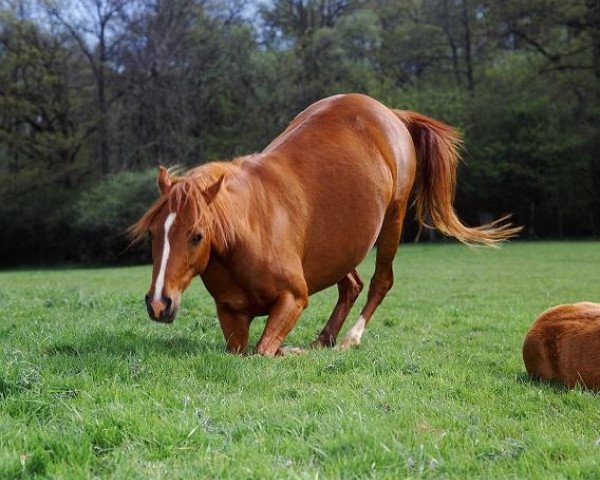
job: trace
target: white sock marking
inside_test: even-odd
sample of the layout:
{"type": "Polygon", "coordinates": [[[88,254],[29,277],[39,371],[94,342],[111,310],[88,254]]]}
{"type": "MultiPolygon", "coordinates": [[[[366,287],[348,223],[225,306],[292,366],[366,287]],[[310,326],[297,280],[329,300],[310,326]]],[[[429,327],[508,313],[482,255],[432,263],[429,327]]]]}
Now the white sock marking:
{"type": "Polygon", "coordinates": [[[366,325],[366,319],[361,315],[358,320],[348,332],[343,339],[338,348],[350,348],[348,347],[359,345],[366,325]]]}
{"type": "Polygon", "coordinates": [[[170,254],[170,245],[168,237],[168,233],[176,217],[176,213],[170,213],[167,217],[164,226],[164,240],[163,251],[159,273],[155,283],[154,300],[161,300],[162,292],[164,284],[164,280],[168,258],[170,254]]]}

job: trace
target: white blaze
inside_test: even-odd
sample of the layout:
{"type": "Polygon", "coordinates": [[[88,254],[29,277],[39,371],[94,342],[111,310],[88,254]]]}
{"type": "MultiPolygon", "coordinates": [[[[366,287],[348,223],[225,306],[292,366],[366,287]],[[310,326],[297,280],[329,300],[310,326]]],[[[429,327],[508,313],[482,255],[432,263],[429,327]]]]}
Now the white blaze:
{"type": "Polygon", "coordinates": [[[168,235],[168,233],[176,217],[176,213],[170,213],[167,217],[164,226],[164,241],[163,250],[160,267],[159,273],[156,280],[155,287],[154,296],[154,300],[161,300],[162,292],[164,284],[165,273],[168,260],[170,253],[170,245],[168,235]]]}

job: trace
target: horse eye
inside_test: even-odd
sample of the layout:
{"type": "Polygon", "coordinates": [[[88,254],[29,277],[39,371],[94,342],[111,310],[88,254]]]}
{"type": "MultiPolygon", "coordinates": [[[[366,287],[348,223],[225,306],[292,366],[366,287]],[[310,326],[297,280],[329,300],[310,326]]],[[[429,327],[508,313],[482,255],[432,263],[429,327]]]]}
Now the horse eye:
{"type": "Polygon", "coordinates": [[[191,236],[190,240],[192,243],[196,245],[197,244],[203,239],[202,235],[198,233],[191,236]]]}

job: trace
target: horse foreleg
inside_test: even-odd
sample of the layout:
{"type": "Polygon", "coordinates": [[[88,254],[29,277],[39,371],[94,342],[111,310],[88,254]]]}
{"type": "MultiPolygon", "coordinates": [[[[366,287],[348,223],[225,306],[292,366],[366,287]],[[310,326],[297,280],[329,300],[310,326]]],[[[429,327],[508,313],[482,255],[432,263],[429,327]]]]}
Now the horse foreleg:
{"type": "Polygon", "coordinates": [[[217,313],[222,330],[225,338],[227,351],[231,353],[245,353],[247,347],[249,334],[249,326],[252,319],[249,315],[233,311],[222,304],[217,304],[217,313]]]}
{"type": "Polygon", "coordinates": [[[272,308],[269,314],[264,331],[259,342],[255,348],[255,353],[263,355],[272,356],[277,354],[285,338],[294,326],[303,310],[308,303],[306,294],[301,295],[295,294],[289,291],[285,291],[280,294],[272,308]]]}
{"type": "Polygon", "coordinates": [[[393,285],[393,261],[399,245],[406,206],[405,202],[403,206],[393,207],[387,213],[377,241],[376,269],[371,280],[366,304],[362,310],[359,319],[348,332],[337,347],[343,349],[359,345],[365,328],[377,308],[393,285]]]}
{"type": "Polygon", "coordinates": [[[338,284],[339,299],[330,317],[325,326],[317,338],[311,344],[312,347],[333,347],[336,343],[337,336],[356,300],[363,288],[363,283],[355,269],[341,280],[338,284]]]}

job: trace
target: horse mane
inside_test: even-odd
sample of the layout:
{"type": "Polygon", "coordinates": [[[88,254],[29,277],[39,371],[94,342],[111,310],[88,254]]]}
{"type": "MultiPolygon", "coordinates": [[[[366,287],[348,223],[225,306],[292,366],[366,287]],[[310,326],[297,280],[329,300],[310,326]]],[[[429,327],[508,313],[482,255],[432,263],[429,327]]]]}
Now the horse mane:
{"type": "Polygon", "coordinates": [[[241,162],[237,160],[230,162],[213,162],[189,170],[180,175],[171,176],[171,186],[168,192],[159,197],[142,216],[139,220],[128,229],[128,234],[133,244],[143,240],[146,236],[150,225],[158,213],[167,204],[170,212],[176,212],[190,203],[191,207],[193,225],[192,229],[194,230],[202,226],[208,228],[212,238],[218,238],[223,244],[226,250],[235,238],[235,230],[232,222],[233,216],[233,208],[223,192],[219,192],[208,205],[204,199],[202,192],[221,178],[231,172],[241,162]]]}

